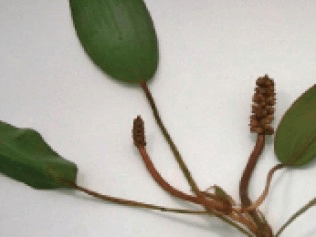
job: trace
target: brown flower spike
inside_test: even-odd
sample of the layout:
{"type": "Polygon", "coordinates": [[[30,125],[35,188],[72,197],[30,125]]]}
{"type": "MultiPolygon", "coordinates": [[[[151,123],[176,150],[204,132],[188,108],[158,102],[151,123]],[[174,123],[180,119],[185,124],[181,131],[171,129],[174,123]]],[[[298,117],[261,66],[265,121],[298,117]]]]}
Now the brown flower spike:
{"type": "Polygon", "coordinates": [[[144,123],[141,117],[140,116],[136,116],[138,117],[134,119],[132,134],[133,136],[133,140],[136,147],[143,146],[145,146],[146,145],[144,127],[144,123]]]}
{"type": "Polygon", "coordinates": [[[250,120],[250,131],[256,133],[269,135],[273,134],[274,130],[271,124],[273,119],[275,100],[275,96],[274,83],[272,79],[270,79],[267,75],[258,78],[256,82],[257,86],[255,89],[255,93],[253,98],[252,113],[250,120]]]}

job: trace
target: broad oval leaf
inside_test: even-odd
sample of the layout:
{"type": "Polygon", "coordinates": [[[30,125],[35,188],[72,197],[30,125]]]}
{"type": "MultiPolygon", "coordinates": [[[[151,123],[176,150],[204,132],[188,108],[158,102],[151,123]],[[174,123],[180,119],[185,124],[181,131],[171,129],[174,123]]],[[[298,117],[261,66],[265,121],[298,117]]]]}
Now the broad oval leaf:
{"type": "Polygon", "coordinates": [[[95,63],[105,72],[120,81],[131,83],[138,83],[150,79],[156,71],[158,63],[158,46],[157,39],[152,20],[143,0],[70,0],[70,6],[74,25],[81,43],[87,53],[95,63]]]}
{"type": "Polygon", "coordinates": [[[68,187],[70,186],[60,180],[63,180],[74,182],[76,181],[77,171],[77,166],[73,163],[61,157],[47,145],[39,133],[32,129],[18,128],[4,122],[0,121],[0,172],[12,178],[20,181],[34,188],[41,189],[49,189],[63,187],[68,187]]]}
{"type": "Polygon", "coordinates": [[[296,100],[284,115],[277,129],[275,138],[274,147],[277,158],[283,163],[293,166],[298,166],[306,164],[316,158],[316,85],[314,85],[296,100]]]}

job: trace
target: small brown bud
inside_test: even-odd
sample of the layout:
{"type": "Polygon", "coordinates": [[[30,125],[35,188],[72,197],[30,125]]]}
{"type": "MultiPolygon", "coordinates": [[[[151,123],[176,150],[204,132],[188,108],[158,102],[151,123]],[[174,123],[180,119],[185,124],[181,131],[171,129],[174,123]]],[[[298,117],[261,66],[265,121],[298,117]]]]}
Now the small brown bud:
{"type": "Polygon", "coordinates": [[[146,145],[145,136],[144,127],[144,123],[141,117],[139,116],[138,115],[136,119],[134,119],[132,134],[133,135],[133,139],[135,146],[144,146],[146,145]]]}

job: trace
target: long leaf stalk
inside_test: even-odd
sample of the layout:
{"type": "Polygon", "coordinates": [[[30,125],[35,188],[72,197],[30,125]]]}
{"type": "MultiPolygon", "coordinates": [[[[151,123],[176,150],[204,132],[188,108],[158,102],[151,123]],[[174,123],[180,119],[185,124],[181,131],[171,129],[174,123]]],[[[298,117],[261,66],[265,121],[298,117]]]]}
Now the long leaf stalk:
{"type": "Polygon", "coordinates": [[[141,146],[137,147],[142,158],[147,168],[147,169],[154,179],[163,189],[172,195],[184,200],[198,204],[204,204],[202,205],[208,207],[210,212],[213,213],[216,211],[219,213],[230,213],[231,211],[231,207],[226,205],[218,200],[206,199],[201,199],[197,196],[193,196],[180,191],[172,186],[166,181],[162,177],[158,171],[157,171],[152,162],[144,146],[141,146]]]}
{"type": "Polygon", "coordinates": [[[153,98],[152,94],[149,89],[146,82],[144,81],[140,83],[140,85],[144,92],[151,108],[156,122],[158,125],[162,133],[170,147],[171,150],[178,164],[192,189],[194,193],[198,194],[200,192],[198,186],[194,180],[182,157],[179,151],[170,135],[167,130],[161,118],[155,102],[153,98]]]}
{"type": "MultiPolygon", "coordinates": [[[[70,183],[66,181],[62,181],[65,182],[76,190],[86,193],[86,194],[102,200],[125,206],[132,207],[148,209],[164,212],[174,213],[179,214],[203,215],[205,215],[217,216],[217,214],[212,215],[211,213],[207,211],[191,210],[184,209],[170,208],[162,206],[151,204],[125,199],[115,197],[99,193],[100,192],[93,191],[91,190],[78,185],[75,183],[70,183]]],[[[220,216],[219,218],[232,226],[249,237],[253,236],[250,232],[246,230],[241,226],[225,217],[220,216]]]]}
{"type": "Polygon", "coordinates": [[[316,198],[314,198],[305,205],[301,208],[289,218],[287,222],[283,225],[281,227],[277,232],[275,236],[275,237],[279,237],[282,232],[295,220],[301,215],[311,208],[312,207],[316,205],[316,198]]]}
{"type": "Polygon", "coordinates": [[[270,169],[270,170],[267,176],[266,180],[266,184],[265,188],[262,193],[256,201],[251,204],[252,205],[247,207],[243,210],[246,211],[253,211],[255,210],[263,203],[267,196],[269,192],[270,187],[272,179],[273,176],[276,171],[285,167],[287,166],[284,164],[279,164],[270,169]]]}
{"type": "Polygon", "coordinates": [[[123,205],[125,206],[142,208],[156,210],[164,212],[169,212],[183,214],[190,214],[205,215],[209,215],[209,213],[205,211],[193,210],[170,208],[162,206],[135,201],[121,198],[115,197],[97,192],[83,187],[76,184],[76,183],[65,180],[62,180],[62,182],[66,183],[70,186],[76,190],[83,192],[89,195],[99,199],[117,204],[123,205]]]}

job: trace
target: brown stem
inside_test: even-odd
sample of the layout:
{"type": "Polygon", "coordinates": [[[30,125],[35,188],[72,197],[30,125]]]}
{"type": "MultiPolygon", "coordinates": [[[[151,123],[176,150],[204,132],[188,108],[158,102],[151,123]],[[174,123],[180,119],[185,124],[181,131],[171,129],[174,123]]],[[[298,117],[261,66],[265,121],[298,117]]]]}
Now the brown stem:
{"type": "MultiPolygon", "coordinates": [[[[131,207],[136,207],[149,209],[162,211],[163,212],[168,212],[182,214],[188,214],[205,215],[209,215],[211,214],[207,211],[198,211],[181,209],[169,208],[161,206],[134,201],[125,199],[118,198],[96,192],[80,186],[73,182],[67,180],[61,179],[60,180],[61,182],[66,183],[71,187],[79,191],[81,191],[89,195],[102,200],[107,201],[118,204],[131,207]]],[[[221,219],[234,227],[246,235],[250,237],[252,236],[249,232],[237,224],[224,217],[221,218],[221,219]]]]}
{"type": "MultiPolygon", "coordinates": [[[[164,125],[161,119],[156,105],[152,95],[148,87],[146,82],[141,82],[140,85],[144,92],[152,110],[155,120],[158,125],[177,161],[179,166],[181,169],[193,191],[197,196],[198,202],[204,206],[206,210],[215,215],[222,220],[227,223],[233,226],[242,232],[247,234],[249,237],[249,233],[237,224],[224,216],[215,212],[213,212],[212,208],[205,203],[206,198],[201,194],[199,189],[197,185],[193,179],[176,146],[164,125]]],[[[257,228],[251,225],[248,220],[237,217],[231,213],[230,218],[247,226],[251,231],[255,233],[257,228]]],[[[164,187],[168,187],[167,185],[164,187]]]]}
{"type": "Polygon", "coordinates": [[[231,212],[231,208],[224,204],[223,202],[209,199],[202,198],[201,196],[193,196],[185,193],[175,188],[168,183],[160,174],[154,166],[144,146],[137,146],[137,147],[142,158],[145,164],[147,169],[157,183],[166,191],[172,195],[182,199],[188,201],[198,204],[201,204],[208,207],[209,211],[213,212],[213,209],[217,210],[217,211],[226,213],[231,212]]]}
{"type": "Polygon", "coordinates": [[[172,139],[162,121],[160,116],[156,105],[152,95],[145,81],[144,81],[140,83],[140,85],[144,92],[152,110],[155,120],[163,134],[171,149],[179,165],[189,184],[194,193],[198,194],[199,193],[199,189],[184,161],[181,155],[172,139]]]}
{"type": "Polygon", "coordinates": [[[249,182],[260,155],[262,153],[265,143],[265,135],[258,135],[257,138],[255,147],[251,154],[247,164],[240,181],[239,192],[242,205],[245,207],[249,206],[251,203],[248,193],[249,182]]]}
{"type": "Polygon", "coordinates": [[[105,201],[107,201],[122,205],[133,207],[145,208],[149,209],[158,210],[164,212],[169,212],[185,214],[200,214],[205,215],[210,213],[203,211],[198,211],[181,209],[169,208],[161,206],[150,204],[135,201],[114,197],[96,192],[80,186],[75,183],[69,181],[63,180],[61,181],[65,183],[66,183],[75,189],[83,192],[89,195],[105,201]]]}
{"type": "Polygon", "coordinates": [[[267,176],[266,184],[265,188],[263,192],[260,196],[252,205],[247,207],[244,211],[253,211],[261,205],[267,196],[268,195],[271,182],[274,172],[280,169],[285,167],[287,165],[283,164],[279,164],[275,166],[269,171],[269,172],[267,176]]]}
{"type": "Polygon", "coordinates": [[[278,231],[275,236],[275,237],[279,237],[280,235],[284,230],[287,227],[297,218],[308,210],[312,207],[316,205],[316,198],[314,198],[306,204],[290,217],[288,221],[283,225],[282,226],[278,231]]]}
{"type": "Polygon", "coordinates": [[[227,205],[227,202],[223,202],[222,200],[213,200],[205,198],[202,192],[196,196],[192,196],[182,192],[178,190],[173,187],[166,181],[163,178],[154,166],[144,146],[137,146],[138,149],[147,169],[157,183],[166,191],[172,195],[187,201],[202,205],[210,214],[213,214],[218,217],[225,222],[233,226],[250,237],[249,233],[237,224],[228,219],[221,214],[220,213],[228,214],[231,219],[242,224],[246,226],[253,232],[257,232],[257,227],[251,222],[253,221],[248,220],[241,215],[236,215],[236,211],[233,212],[232,207],[227,205]]]}
{"type": "Polygon", "coordinates": [[[249,228],[249,230],[253,232],[253,233],[257,233],[258,231],[258,229],[255,223],[250,219],[245,218],[240,212],[235,212],[235,211],[230,215],[231,217],[231,218],[238,222],[243,224],[249,228]]]}
{"type": "MultiPolygon", "coordinates": [[[[248,191],[251,175],[252,177],[253,172],[258,161],[259,157],[262,152],[265,145],[265,135],[263,134],[258,134],[255,147],[254,148],[250,156],[247,164],[240,181],[239,192],[241,201],[243,208],[245,208],[251,205],[251,201],[249,197],[248,191]]],[[[264,219],[263,221],[258,214],[256,210],[253,210],[248,212],[249,214],[257,225],[259,230],[258,231],[257,236],[261,236],[268,237],[273,236],[271,227],[269,225],[264,219]]]]}

